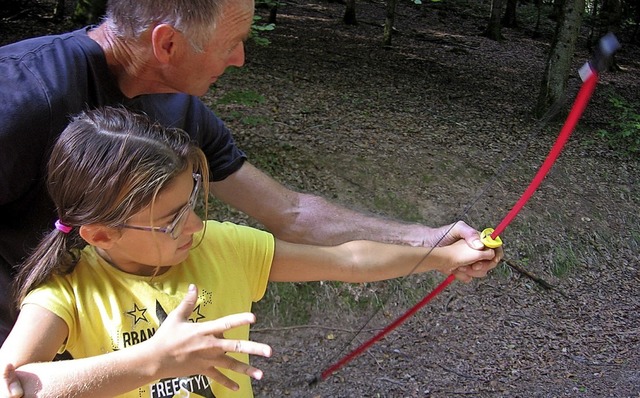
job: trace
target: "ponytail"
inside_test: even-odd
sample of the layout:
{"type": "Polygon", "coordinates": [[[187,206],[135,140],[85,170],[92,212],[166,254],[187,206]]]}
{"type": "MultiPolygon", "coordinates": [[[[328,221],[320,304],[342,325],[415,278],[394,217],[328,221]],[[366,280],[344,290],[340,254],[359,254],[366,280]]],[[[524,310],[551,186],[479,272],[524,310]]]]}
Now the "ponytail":
{"type": "Polygon", "coordinates": [[[16,279],[15,298],[18,309],[26,296],[29,292],[50,278],[52,275],[57,274],[63,275],[69,273],[73,270],[79,259],[79,252],[87,243],[79,236],[78,229],[75,228],[68,232],[64,232],[57,228],[55,228],[47,234],[20,267],[16,279]]]}

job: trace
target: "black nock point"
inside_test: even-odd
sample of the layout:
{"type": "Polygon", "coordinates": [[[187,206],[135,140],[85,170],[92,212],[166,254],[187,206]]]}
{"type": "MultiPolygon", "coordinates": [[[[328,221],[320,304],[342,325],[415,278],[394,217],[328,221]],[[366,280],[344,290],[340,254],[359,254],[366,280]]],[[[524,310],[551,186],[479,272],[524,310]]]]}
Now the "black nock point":
{"type": "Polygon", "coordinates": [[[314,387],[318,385],[322,380],[322,378],[319,374],[318,376],[316,376],[311,380],[308,383],[308,384],[310,387],[314,387]]]}

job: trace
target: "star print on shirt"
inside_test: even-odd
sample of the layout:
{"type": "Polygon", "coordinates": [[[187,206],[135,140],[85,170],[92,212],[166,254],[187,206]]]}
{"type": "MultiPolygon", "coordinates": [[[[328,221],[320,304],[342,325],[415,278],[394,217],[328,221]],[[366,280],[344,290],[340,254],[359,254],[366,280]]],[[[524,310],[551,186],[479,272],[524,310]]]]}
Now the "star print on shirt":
{"type": "Polygon", "coordinates": [[[134,319],[134,327],[139,321],[143,321],[148,322],[148,321],[145,314],[146,314],[147,309],[145,308],[138,308],[137,303],[134,303],[134,309],[125,313],[132,316],[134,319]]]}
{"type": "Polygon", "coordinates": [[[193,311],[189,319],[190,322],[196,323],[200,320],[205,318],[205,316],[200,313],[200,309],[201,305],[198,305],[193,311]]]}
{"type": "MultiPolygon", "coordinates": [[[[200,320],[206,317],[200,312],[201,308],[200,303],[192,312],[188,320],[191,322],[196,323],[200,320]]],[[[167,312],[157,300],[156,303],[156,313],[161,325],[168,316],[167,312]]]]}
{"type": "Polygon", "coordinates": [[[213,293],[204,289],[202,289],[199,295],[199,299],[204,304],[202,305],[213,304],[213,293]]]}

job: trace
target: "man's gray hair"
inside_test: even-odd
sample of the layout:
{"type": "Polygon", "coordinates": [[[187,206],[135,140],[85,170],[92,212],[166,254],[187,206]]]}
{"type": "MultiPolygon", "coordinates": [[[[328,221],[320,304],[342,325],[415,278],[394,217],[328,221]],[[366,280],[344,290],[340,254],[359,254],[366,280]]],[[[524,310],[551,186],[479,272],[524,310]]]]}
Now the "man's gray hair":
{"type": "Polygon", "coordinates": [[[124,39],[138,39],[148,28],[160,24],[168,24],[184,34],[196,51],[202,51],[217,23],[224,9],[232,0],[108,0],[105,22],[115,34],[124,39]]]}

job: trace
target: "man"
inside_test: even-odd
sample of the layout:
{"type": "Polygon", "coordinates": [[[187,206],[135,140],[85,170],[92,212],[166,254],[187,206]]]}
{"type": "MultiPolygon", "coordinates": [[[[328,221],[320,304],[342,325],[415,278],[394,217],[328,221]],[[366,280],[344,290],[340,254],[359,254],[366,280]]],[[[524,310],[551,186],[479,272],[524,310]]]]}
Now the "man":
{"type": "MultiPolygon", "coordinates": [[[[445,246],[463,238],[473,247],[482,248],[477,232],[462,222],[434,229],[419,225],[410,225],[369,217],[332,204],[322,198],[289,190],[252,166],[235,144],[228,129],[197,97],[205,94],[228,66],[242,66],[244,62],[244,42],[249,36],[254,7],[253,0],[113,0],[108,4],[106,21],[93,29],[87,28],[67,34],[32,39],[0,48],[0,111],[0,295],[0,345],[14,322],[10,314],[11,269],[19,264],[44,231],[51,229],[56,216],[44,186],[45,166],[50,148],[73,115],[83,110],[106,105],[119,105],[146,113],[163,125],[185,129],[205,152],[211,167],[211,190],[217,197],[255,218],[280,239],[298,242],[333,244],[355,239],[366,239],[415,245],[434,245],[446,233],[440,244],[445,246]]],[[[455,276],[464,281],[483,276],[501,259],[501,253],[494,262],[459,269],[455,276]]]]}

